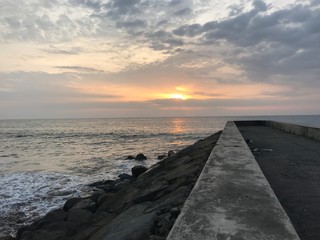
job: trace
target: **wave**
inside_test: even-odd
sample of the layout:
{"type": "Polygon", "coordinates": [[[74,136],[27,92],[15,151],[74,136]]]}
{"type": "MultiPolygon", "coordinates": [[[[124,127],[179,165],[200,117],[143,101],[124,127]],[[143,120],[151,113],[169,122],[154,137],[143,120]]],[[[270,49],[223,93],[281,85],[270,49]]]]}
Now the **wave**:
{"type": "Polygon", "coordinates": [[[190,137],[199,136],[198,134],[186,133],[172,133],[168,132],[150,133],[120,133],[116,132],[96,133],[82,133],[84,132],[72,133],[43,132],[41,133],[2,133],[2,138],[33,138],[56,139],[63,139],[84,138],[88,139],[99,138],[122,138],[126,139],[139,138],[162,137],[168,136],[177,137],[190,137]]]}
{"type": "Polygon", "coordinates": [[[44,215],[51,210],[63,205],[66,199],[70,198],[72,196],[78,196],[86,190],[85,186],[78,177],[57,173],[35,172],[24,172],[20,173],[16,173],[0,175],[0,179],[2,186],[0,190],[0,220],[1,224],[0,229],[0,236],[10,235],[14,235],[16,230],[23,225],[30,223],[39,217],[44,215]],[[14,229],[10,227],[14,225],[14,229]]]}

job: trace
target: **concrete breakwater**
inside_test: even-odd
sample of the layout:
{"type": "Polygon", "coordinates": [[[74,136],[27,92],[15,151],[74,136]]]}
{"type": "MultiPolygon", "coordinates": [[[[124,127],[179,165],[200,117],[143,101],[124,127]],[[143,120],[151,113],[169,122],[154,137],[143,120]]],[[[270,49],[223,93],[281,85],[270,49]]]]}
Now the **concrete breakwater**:
{"type": "Polygon", "coordinates": [[[238,128],[245,139],[249,139],[248,144],[254,156],[266,178],[270,184],[279,201],[286,212],[299,236],[302,240],[307,239],[320,239],[320,230],[319,226],[320,220],[320,204],[320,190],[319,186],[320,182],[320,129],[278,122],[268,121],[260,122],[236,122],[238,128]]]}
{"type": "Polygon", "coordinates": [[[140,240],[147,239],[162,240],[166,238],[171,228],[180,212],[185,201],[193,187],[221,133],[221,131],[207,138],[199,141],[177,153],[173,156],[166,158],[137,177],[123,174],[118,177],[120,179],[97,182],[92,185],[94,191],[91,195],[83,198],[79,198],[69,199],[62,208],[50,212],[45,216],[29,226],[19,229],[16,238],[9,237],[0,239],[47,240],[62,239],[87,240],[85,239],[96,240],[104,239],[116,240],[125,239],[140,240]]]}
{"type": "Polygon", "coordinates": [[[245,141],[239,131],[234,122],[228,122],[225,127],[219,140],[213,150],[196,184],[188,198],[174,226],[169,235],[168,240],[186,240],[201,239],[205,240],[220,239],[237,239],[250,240],[263,239],[286,240],[299,239],[287,215],[283,209],[256,161],[245,141]]]}

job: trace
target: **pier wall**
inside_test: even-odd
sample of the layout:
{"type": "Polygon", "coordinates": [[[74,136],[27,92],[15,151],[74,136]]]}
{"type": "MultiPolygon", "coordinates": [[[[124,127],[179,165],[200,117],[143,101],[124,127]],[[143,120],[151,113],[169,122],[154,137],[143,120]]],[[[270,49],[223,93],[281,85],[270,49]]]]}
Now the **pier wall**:
{"type": "Polygon", "coordinates": [[[262,121],[256,120],[258,121],[235,121],[236,125],[241,126],[269,126],[276,129],[289,133],[302,136],[309,138],[316,139],[314,140],[320,141],[320,129],[318,128],[302,126],[294,124],[287,123],[274,121],[270,121],[260,120],[262,121]]]}
{"type": "MultiPolygon", "coordinates": [[[[253,240],[260,239],[289,240],[299,239],[299,238],[290,220],[283,209],[256,161],[234,122],[228,122],[225,127],[216,145],[212,151],[203,170],[198,179],[168,237],[167,240],[189,240],[200,239],[204,240],[223,239],[240,239],[253,240]]],[[[260,121],[255,124],[266,124],[266,122],[260,121]]],[[[280,128],[281,125],[274,125],[280,128]]]]}

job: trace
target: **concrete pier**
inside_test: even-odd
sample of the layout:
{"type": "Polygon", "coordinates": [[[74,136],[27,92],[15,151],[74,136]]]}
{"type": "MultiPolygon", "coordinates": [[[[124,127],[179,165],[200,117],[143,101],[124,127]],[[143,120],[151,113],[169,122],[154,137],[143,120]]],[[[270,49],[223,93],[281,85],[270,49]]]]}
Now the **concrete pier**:
{"type": "Polygon", "coordinates": [[[167,239],[170,240],[192,240],[199,239],[203,240],[226,239],[260,240],[267,239],[284,240],[288,239],[293,240],[299,238],[288,217],[278,200],[234,122],[228,122],[225,127],[204,168],[196,184],[188,198],[180,214],[167,239]]]}
{"type": "Polygon", "coordinates": [[[250,139],[249,145],[259,165],[284,209],[290,218],[298,234],[302,240],[313,240],[320,239],[320,142],[314,139],[320,140],[320,130],[316,128],[306,127],[290,124],[268,121],[255,124],[252,122],[237,122],[238,128],[245,139],[250,139]]]}

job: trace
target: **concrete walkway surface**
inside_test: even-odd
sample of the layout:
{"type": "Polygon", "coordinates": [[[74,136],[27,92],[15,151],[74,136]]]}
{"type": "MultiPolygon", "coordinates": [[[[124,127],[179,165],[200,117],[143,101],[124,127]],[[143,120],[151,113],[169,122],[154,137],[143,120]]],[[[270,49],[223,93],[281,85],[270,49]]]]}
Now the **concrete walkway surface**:
{"type": "MultiPolygon", "coordinates": [[[[320,142],[306,137],[287,133],[267,126],[241,126],[241,121],[238,128],[246,140],[250,138],[249,145],[256,159],[277,197],[290,218],[297,232],[302,240],[320,240],[320,142]]],[[[299,125],[294,128],[299,130],[299,125]]],[[[292,129],[290,125],[287,126],[292,129]]]]}
{"type": "Polygon", "coordinates": [[[233,122],[228,122],[224,130],[212,152],[196,184],[188,198],[180,214],[167,239],[170,240],[212,240],[216,239],[221,240],[262,240],[266,239],[271,240],[292,240],[299,239],[289,219],[275,195],[239,131],[233,122]]]}

